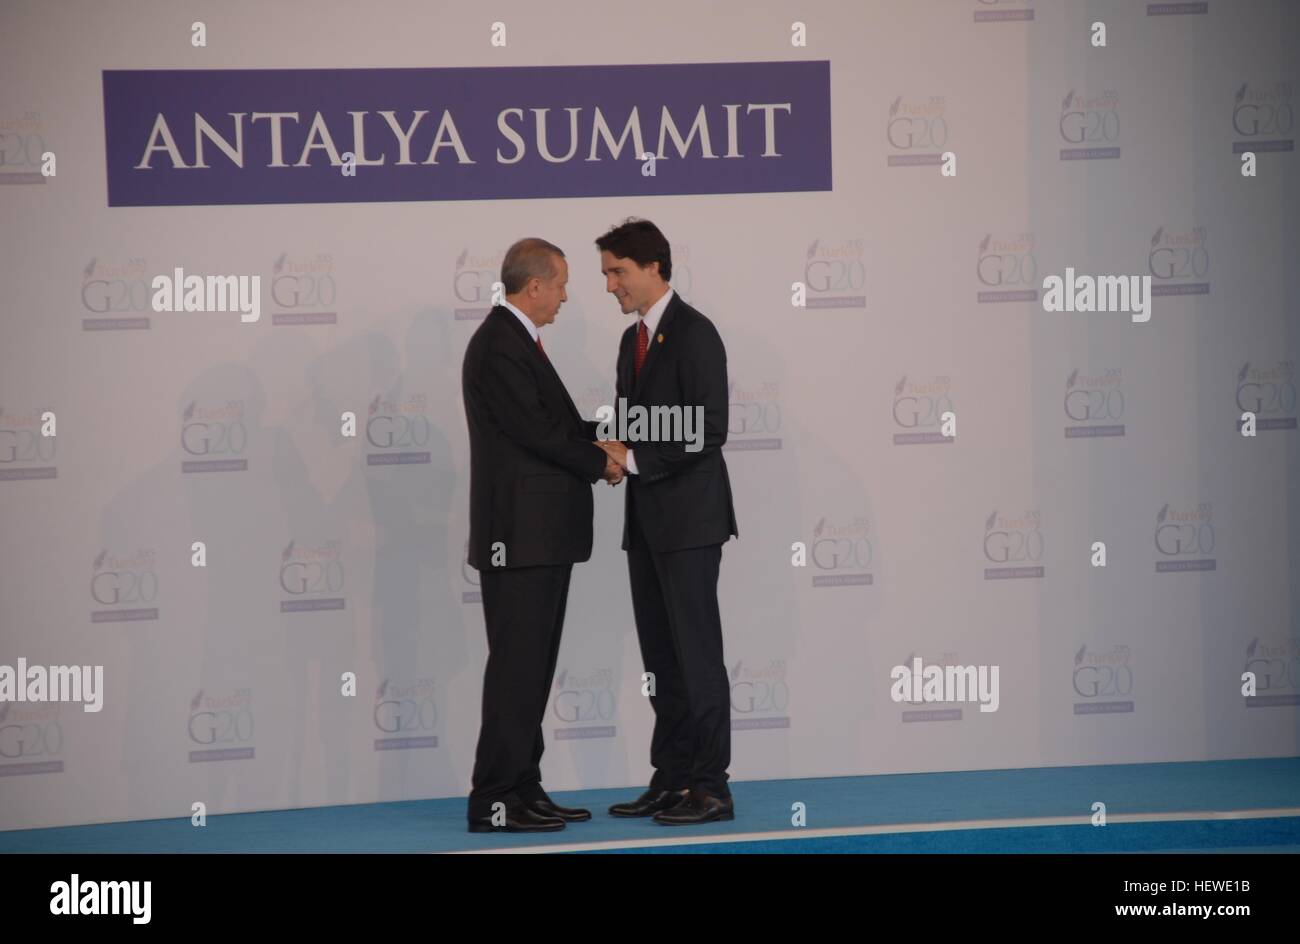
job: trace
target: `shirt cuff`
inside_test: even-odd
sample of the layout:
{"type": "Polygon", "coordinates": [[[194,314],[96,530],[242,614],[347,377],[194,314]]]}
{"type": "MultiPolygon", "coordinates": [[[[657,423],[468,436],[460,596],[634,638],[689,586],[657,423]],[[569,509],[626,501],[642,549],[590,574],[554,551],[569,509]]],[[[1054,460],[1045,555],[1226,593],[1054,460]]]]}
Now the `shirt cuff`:
{"type": "Polygon", "coordinates": [[[626,454],[626,459],[625,466],[630,474],[638,474],[638,470],[635,462],[633,450],[629,449],[626,454]]]}

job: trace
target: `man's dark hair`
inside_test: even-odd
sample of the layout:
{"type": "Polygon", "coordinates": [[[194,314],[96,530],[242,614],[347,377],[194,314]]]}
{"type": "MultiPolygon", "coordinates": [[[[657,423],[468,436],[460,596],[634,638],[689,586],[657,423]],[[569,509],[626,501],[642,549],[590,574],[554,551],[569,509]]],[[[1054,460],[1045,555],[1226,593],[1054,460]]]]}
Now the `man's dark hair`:
{"type": "Polygon", "coordinates": [[[657,226],[648,220],[629,218],[622,223],[614,227],[595,241],[599,250],[608,251],[617,258],[630,258],[643,268],[656,260],[659,264],[659,276],[666,281],[670,280],[672,268],[671,255],[669,243],[657,226]]]}
{"type": "Polygon", "coordinates": [[[509,247],[502,263],[501,278],[505,295],[513,295],[523,290],[533,276],[545,280],[553,279],[557,274],[557,268],[554,261],[556,256],[563,258],[564,254],[558,247],[540,238],[530,237],[519,240],[509,247]]]}

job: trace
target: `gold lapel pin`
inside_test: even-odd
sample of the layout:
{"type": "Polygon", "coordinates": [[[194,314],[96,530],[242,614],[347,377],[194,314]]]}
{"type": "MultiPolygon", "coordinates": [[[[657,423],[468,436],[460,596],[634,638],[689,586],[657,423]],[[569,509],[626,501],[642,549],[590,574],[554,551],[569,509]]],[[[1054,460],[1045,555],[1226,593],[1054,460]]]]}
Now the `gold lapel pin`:
{"type": "Polygon", "coordinates": [[[664,336],[661,332],[657,337],[657,341],[662,344],[664,340],[664,336]]]}

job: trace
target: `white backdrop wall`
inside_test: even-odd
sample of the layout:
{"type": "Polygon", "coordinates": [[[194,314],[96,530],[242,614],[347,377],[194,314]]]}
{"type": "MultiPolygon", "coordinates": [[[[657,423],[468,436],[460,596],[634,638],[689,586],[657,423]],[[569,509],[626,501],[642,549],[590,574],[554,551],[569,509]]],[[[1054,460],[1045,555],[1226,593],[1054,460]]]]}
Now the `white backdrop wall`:
{"type": "MultiPolygon", "coordinates": [[[[735,780],[1295,755],[1300,682],[1300,499],[1295,421],[1297,165],[1290,145],[1258,147],[1258,177],[1242,177],[1236,141],[1289,141],[1300,8],[1287,2],[927,2],[704,5],[671,1],[655,5],[499,3],[489,15],[472,3],[6,3],[0,11],[0,126],[10,136],[0,196],[0,428],[11,451],[0,456],[0,663],[104,665],[105,706],[0,705],[0,829],[187,815],[198,800],[212,813],[464,795],[472,767],[486,647],[475,573],[465,566],[469,453],[460,395],[460,359],[509,243],[530,234],[558,243],[570,259],[569,301],[545,333],[547,350],[586,416],[611,399],[617,337],[628,322],[604,290],[593,239],[629,214],[652,218],[672,241],[675,287],[718,325],[728,349],[733,428],[726,451],[741,535],[724,549],[720,592],[733,699],[735,780]],[[103,70],[577,65],[788,61],[830,62],[834,188],[828,192],[245,206],[109,207],[105,182],[103,70]],[[88,330],[99,281],[145,282],[180,265],[188,272],[304,275],[317,293],[296,325],[265,291],[263,319],[129,310],[147,329],[88,330]],[[1034,291],[1048,273],[1151,274],[1176,257],[1185,261],[1142,325],[1121,314],[1046,313],[1036,300],[998,300],[997,292],[1034,291]],[[1000,708],[895,704],[889,669],[911,659],[1000,666],[1000,708]],[[956,153],[957,177],[907,162],[886,131],[896,113],[927,117],[933,145],[910,153],[956,153]],[[1062,160],[1065,95],[1089,112],[1116,158],[1062,160]],[[208,421],[236,471],[184,472],[183,427],[208,421]],[[337,434],[345,409],[409,435],[386,449],[337,434]],[[1241,102],[1271,105],[1275,133],[1243,137],[1232,121],[1241,102]],[[57,154],[57,177],[37,182],[18,134],[57,154]],[[1173,522],[1201,543],[1191,554],[1161,551],[1156,528],[1173,522]],[[1234,425],[1253,396],[1267,428],[1243,438],[1234,425]],[[957,414],[956,439],[938,442],[930,403],[957,414]],[[1105,413],[1082,421],[1065,414],[1071,389],[1105,413]],[[58,415],[53,444],[32,435],[45,409],[58,415]],[[1241,674],[1250,666],[1263,680],[1255,700],[1241,697],[1241,674]],[[285,593],[283,567],[311,578],[307,593],[285,593]],[[794,541],[819,549],[806,568],[790,565],[794,541]],[[810,284],[809,307],[790,306],[793,281],[810,284]],[[508,46],[489,45],[491,20],[508,24],[508,46]],[[808,24],[807,48],[789,44],[794,19],[808,24]],[[1107,23],[1107,47],[1089,45],[1089,24],[1107,23]],[[191,567],[191,542],[206,542],[208,567],[191,567]],[[207,23],[207,48],[189,45],[194,20],[207,23]],[[357,697],[340,696],[340,675],[357,673],[357,697]],[[1092,542],[1106,542],[1108,566],[1091,567],[1092,542]]],[[[575,568],[543,763],[548,788],[639,786],[647,780],[650,726],[621,550],[622,491],[597,486],[594,558],[575,568]]]]}

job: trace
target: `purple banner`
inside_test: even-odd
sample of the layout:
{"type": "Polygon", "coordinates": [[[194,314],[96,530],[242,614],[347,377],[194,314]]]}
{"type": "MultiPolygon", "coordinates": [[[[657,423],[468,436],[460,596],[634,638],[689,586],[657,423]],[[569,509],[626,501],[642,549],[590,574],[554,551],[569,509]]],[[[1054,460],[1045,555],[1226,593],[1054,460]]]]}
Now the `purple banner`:
{"type": "Polygon", "coordinates": [[[260,70],[105,70],[103,76],[108,206],[268,204],[552,198],[557,197],[815,191],[832,190],[829,61],[658,65],[393,69],[260,70]]]}

